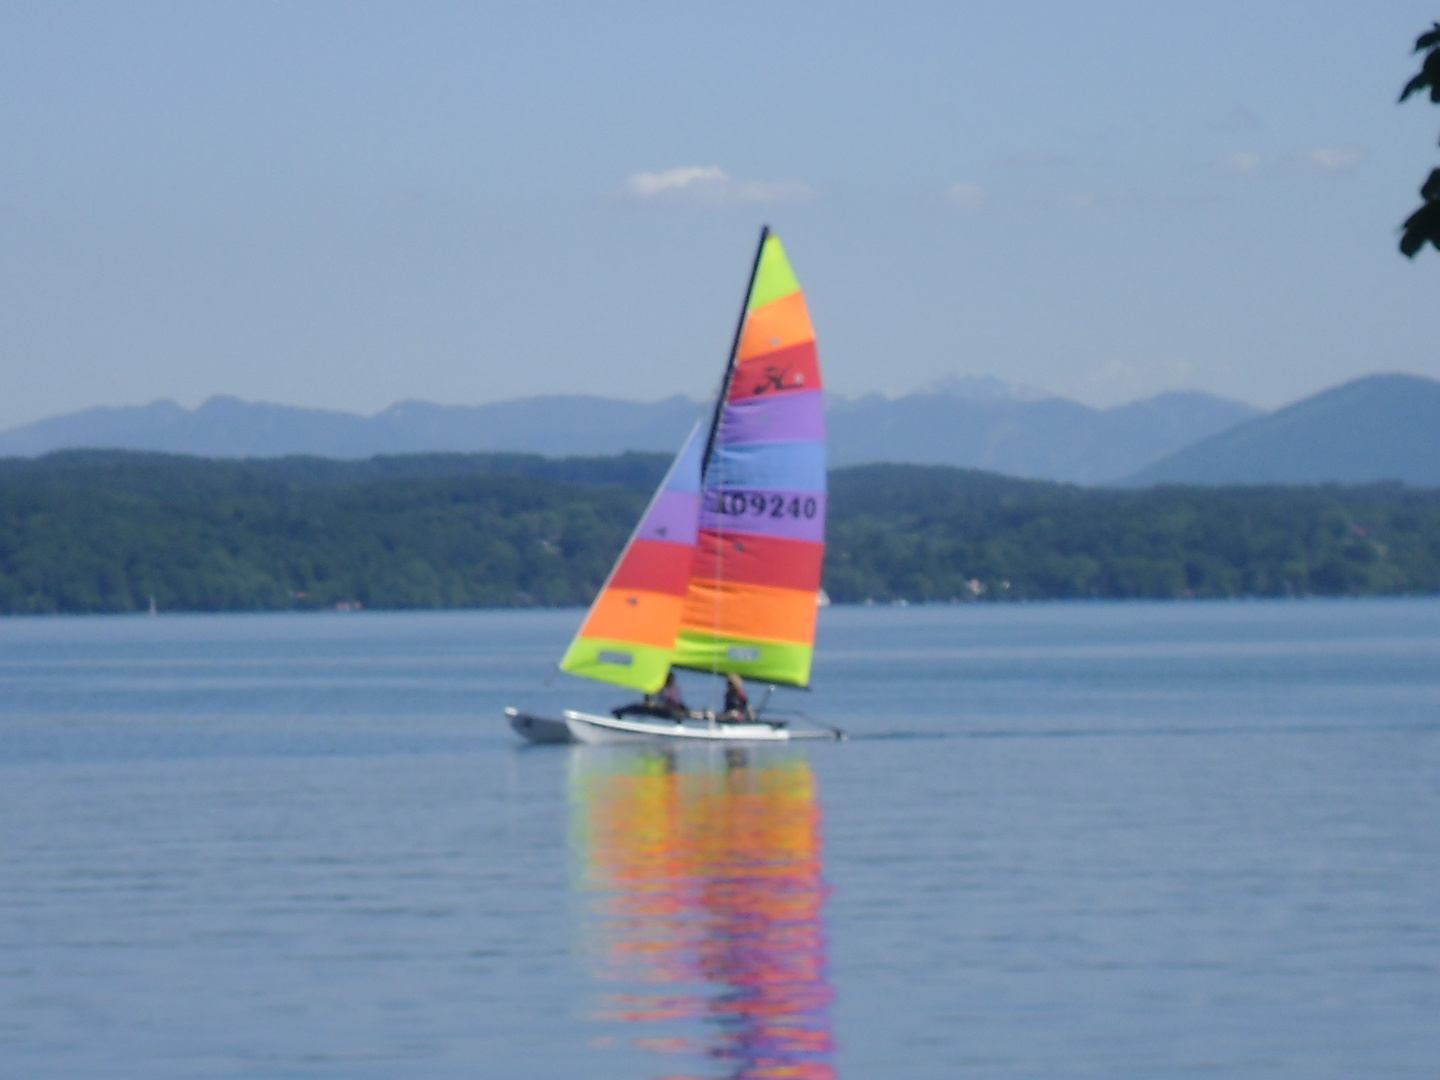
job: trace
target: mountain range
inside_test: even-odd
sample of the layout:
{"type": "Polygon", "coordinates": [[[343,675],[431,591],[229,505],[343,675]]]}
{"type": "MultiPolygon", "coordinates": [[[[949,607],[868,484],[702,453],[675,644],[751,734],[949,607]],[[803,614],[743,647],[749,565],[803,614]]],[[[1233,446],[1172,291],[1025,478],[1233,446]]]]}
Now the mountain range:
{"type": "MultiPolygon", "coordinates": [[[[400,402],[372,416],[259,403],[218,395],[191,411],[167,399],[140,406],[94,408],[0,431],[0,456],[35,456],[61,449],[96,448],[162,451],[212,457],[268,457],[303,454],[345,459],[415,452],[530,452],[553,457],[608,455],[630,450],[672,452],[706,407],[680,395],[648,404],[585,396],[547,396],[475,406],[443,406],[417,401],[400,402]]],[[[828,398],[829,460],[833,467],[880,461],[964,466],[1025,477],[1092,484],[1116,481],[1181,448],[1259,414],[1250,406],[1197,392],[1170,393],[1119,408],[1101,410],[992,379],[950,379],[923,392],[901,397],[828,398]]]]}
{"type": "Polygon", "coordinates": [[[1393,479],[1418,487],[1440,486],[1440,381],[1410,375],[1378,373],[1335,387],[1270,413],[1248,419],[1170,454],[1134,473],[1126,482],[1137,487],[1159,483],[1262,484],[1362,483],[1393,479]]]}
{"type": "Polygon", "coordinates": [[[554,457],[612,455],[628,450],[675,451],[699,415],[700,405],[681,395],[650,404],[581,396],[549,396],[476,406],[443,406],[417,401],[400,402],[373,416],[244,401],[230,396],[215,396],[191,411],[168,399],[141,406],[99,407],[52,418],[0,432],[0,456],[36,456],[59,449],[102,448],[158,451],[212,457],[271,457],[300,454],[346,459],[415,452],[532,452],[554,457]]]}
{"type": "MultiPolygon", "coordinates": [[[[1365,482],[1394,479],[1418,486],[1440,485],[1440,382],[1412,375],[1376,374],[1346,383],[1270,413],[1202,392],[1174,392],[1104,410],[990,378],[952,378],[909,396],[826,400],[831,467],[878,462],[952,465],[1029,478],[1097,485],[1365,482]]],[[[77,448],[148,450],[226,458],[311,455],[343,459],[422,452],[523,452],[555,457],[614,455],[628,450],[672,453],[707,407],[681,395],[650,404],[568,394],[472,406],[445,406],[406,400],[371,416],[213,397],[192,411],[166,399],[143,406],[94,408],[0,431],[0,456],[24,457],[77,448]]]]}
{"type": "Polygon", "coordinates": [[[875,395],[851,401],[834,400],[826,413],[832,467],[879,462],[949,465],[980,469],[1018,477],[1095,484],[1113,483],[1180,448],[1260,414],[1254,407],[1199,392],[1174,392],[1103,411],[1063,398],[983,397],[941,393],[916,394],[891,400],[875,395]]]}

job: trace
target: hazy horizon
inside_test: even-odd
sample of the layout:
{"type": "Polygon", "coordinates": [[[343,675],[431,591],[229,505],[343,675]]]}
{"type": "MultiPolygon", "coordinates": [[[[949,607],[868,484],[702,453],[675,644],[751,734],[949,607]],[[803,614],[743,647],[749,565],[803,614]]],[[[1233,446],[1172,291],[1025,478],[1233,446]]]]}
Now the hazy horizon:
{"type": "Polygon", "coordinates": [[[776,227],[806,288],[832,392],[903,396],[949,376],[995,377],[1103,408],[1189,388],[1270,409],[1377,370],[1440,377],[1428,331],[1440,275],[1434,251],[1408,262],[1395,251],[1397,233],[1436,157],[1440,108],[1395,99],[1418,62],[1409,49],[1437,12],[1409,0],[1373,10],[1335,2],[1146,4],[1095,1],[965,7],[926,3],[895,10],[741,4],[710,10],[627,4],[599,11],[542,5],[58,4],[0,10],[0,135],[11,149],[0,185],[0,355],[7,381],[0,430],[82,410],[171,399],[190,409],[215,395],[371,416],[404,399],[469,406],[567,392],[649,402],[680,393],[702,401],[721,370],[759,223],[776,227]]]}
{"type": "MultiPolygon", "coordinates": [[[[141,409],[160,404],[173,404],[192,414],[212,400],[236,400],[245,405],[268,406],[319,412],[326,412],[371,419],[397,407],[412,403],[464,409],[548,398],[591,397],[614,401],[643,404],[657,404],[678,396],[687,398],[699,407],[711,403],[712,397],[699,398],[680,392],[649,398],[627,397],[623,395],[558,390],[482,402],[438,402],[417,398],[399,399],[371,412],[248,398],[226,393],[214,393],[190,404],[168,396],[116,404],[100,403],[9,425],[0,429],[0,433],[33,424],[58,419],[94,409],[141,409]]],[[[888,393],[879,391],[850,395],[827,390],[827,399],[855,402],[875,394],[892,401],[902,397],[931,393],[942,394],[947,392],[933,382],[909,391],[888,393]]],[[[1211,393],[1191,387],[1175,387],[1111,405],[1087,406],[1105,411],[1135,405],[1169,394],[1211,393]]],[[[1063,394],[1051,394],[1034,387],[1014,386],[1022,394],[1010,400],[1033,401],[1045,397],[1055,397],[1076,401],[1063,394]]],[[[1223,395],[1210,395],[1256,409],[1261,408],[1240,399],[1223,395]]],[[[1285,402],[1275,408],[1282,408],[1293,402],[1285,402]]],[[[985,379],[989,376],[973,376],[968,378],[985,379]]]]}

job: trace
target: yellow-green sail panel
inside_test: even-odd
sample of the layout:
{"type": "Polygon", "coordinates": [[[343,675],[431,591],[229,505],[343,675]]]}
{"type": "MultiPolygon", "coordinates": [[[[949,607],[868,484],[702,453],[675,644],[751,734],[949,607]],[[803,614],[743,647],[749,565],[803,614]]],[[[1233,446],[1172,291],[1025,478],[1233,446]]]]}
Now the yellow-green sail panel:
{"type": "Polygon", "coordinates": [[[702,672],[735,673],[744,678],[765,682],[804,687],[809,684],[813,653],[813,645],[717,635],[682,627],[677,640],[673,661],[676,666],[702,672]]]}
{"type": "Polygon", "coordinates": [[[627,687],[645,693],[652,693],[663,685],[672,662],[673,650],[629,642],[576,636],[559,665],[562,670],[580,677],[627,687]]]}
{"type": "Polygon", "coordinates": [[[800,287],[778,238],[768,234],[764,240],[751,291],[746,304],[747,312],[799,291],[800,287]]]}

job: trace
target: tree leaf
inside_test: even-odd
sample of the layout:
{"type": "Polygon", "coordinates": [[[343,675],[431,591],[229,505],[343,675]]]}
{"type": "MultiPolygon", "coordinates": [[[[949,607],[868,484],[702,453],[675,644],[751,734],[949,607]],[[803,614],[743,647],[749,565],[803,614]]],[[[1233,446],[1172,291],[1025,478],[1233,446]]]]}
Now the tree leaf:
{"type": "MultiPolygon", "coordinates": [[[[1412,94],[1429,88],[1431,101],[1440,104],[1440,37],[1436,37],[1431,49],[1422,64],[1421,70],[1406,84],[1398,101],[1403,102],[1412,94]]],[[[1425,36],[1421,39],[1429,38],[1433,34],[1440,35],[1440,28],[1425,36]]]]}
{"type": "Polygon", "coordinates": [[[1399,247],[1402,253],[1412,259],[1428,241],[1440,251],[1440,200],[1432,200],[1423,205],[1405,221],[1399,247]]]}

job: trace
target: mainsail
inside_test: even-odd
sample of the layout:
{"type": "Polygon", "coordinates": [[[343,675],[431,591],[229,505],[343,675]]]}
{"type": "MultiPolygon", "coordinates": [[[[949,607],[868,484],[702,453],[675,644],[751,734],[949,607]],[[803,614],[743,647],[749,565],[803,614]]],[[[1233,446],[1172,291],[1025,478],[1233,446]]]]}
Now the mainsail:
{"type": "Polygon", "coordinates": [[[705,470],[698,540],[675,653],[676,666],[801,686],[808,685],[824,547],[826,484],[823,394],[814,335],[801,289],[778,239],[766,231],[763,235],[736,343],[717,407],[705,470]]]}
{"type": "Polygon", "coordinates": [[[560,665],[563,671],[648,692],[660,688],[671,665],[800,686],[808,685],[823,553],[826,488],[823,401],[816,346],[803,296],[778,239],[763,229],[740,322],[713,416],[696,428],[671,467],[560,665]]]}

